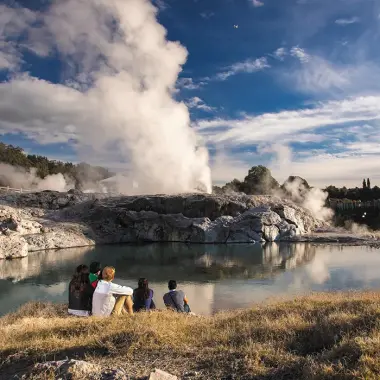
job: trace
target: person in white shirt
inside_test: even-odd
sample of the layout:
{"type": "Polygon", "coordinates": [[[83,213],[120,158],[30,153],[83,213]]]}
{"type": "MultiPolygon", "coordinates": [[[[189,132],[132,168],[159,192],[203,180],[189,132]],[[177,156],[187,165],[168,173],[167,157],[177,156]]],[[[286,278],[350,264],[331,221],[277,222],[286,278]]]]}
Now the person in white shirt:
{"type": "Polygon", "coordinates": [[[133,289],[129,287],[119,285],[112,283],[115,275],[115,268],[111,267],[105,267],[102,272],[102,279],[98,283],[93,295],[92,308],[92,316],[100,316],[104,317],[113,314],[119,315],[123,313],[133,314],[133,302],[131,297],[133,293],[133,289]],[[116,294],[117,300],[115,297],[116,294]]]}

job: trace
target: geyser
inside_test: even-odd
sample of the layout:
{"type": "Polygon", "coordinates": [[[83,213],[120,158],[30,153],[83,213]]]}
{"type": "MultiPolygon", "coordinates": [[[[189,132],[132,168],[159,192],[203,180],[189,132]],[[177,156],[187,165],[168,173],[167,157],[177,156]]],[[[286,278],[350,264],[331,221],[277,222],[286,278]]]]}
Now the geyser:
{"type": "MultiPolygon", "coordinates": [[[[28,36],[28,40],[22,44],[36,55],[58,57],[64,66],[65,82],[56,84],[21,73],[0,86],[0,96],[6,94],[10,106],[3,116],[11,118],[15,103],[18,107],[18,123],[25,121],[30,136],[42,143],[75,141],[80,158],[106,166],[111,162],[126,162],[128,176],[117,185],[120,192],[129,194],[144,193],[174,193],[200,190],[211,193],[211,175],[208,163],[208,152],[190,125],[189,113],[185,104],[174,99],[175,85],[187,55],[186,49],[177,42],[167,41],[165,28],[157,22],[157,9],[147,0],[55,0],[45,12],[34,13],[29,11],[24,30],[18,25],[19,36],[28,36]]],[[[24,14],[17,8],[15,17],[24,14]]]]}

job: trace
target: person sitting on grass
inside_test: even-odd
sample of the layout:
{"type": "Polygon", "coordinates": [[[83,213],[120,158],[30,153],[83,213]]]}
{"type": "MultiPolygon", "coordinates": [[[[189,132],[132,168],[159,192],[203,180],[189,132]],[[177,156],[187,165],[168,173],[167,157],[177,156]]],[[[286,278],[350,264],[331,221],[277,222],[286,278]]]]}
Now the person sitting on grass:
{"type": "Polygon", "coordinates": [[[164,295],[163,297],[164,303],[168,309],[174,310],[178,312],[182,312],[191,313],[190,308],[188,304],[188,301],[183,291],[181,290],[176,290],[177,286],[177,282],[174,280],[170,280],[168,283],[169,292],[164,295]]]}
{"type": "Polygon", "coordinates": [[[148,281],[146,278],[140,278],[138,281],[138,287],[133,292],[133,303],[134,303],[133,307],[135,312],[139,311],[144,310],[148,311],[156,308],[153,300],[153,294],[154,294],[153,290],[149,288],[148,281]]]}
{"type": "Polygon", "coordinates": [[[92,306],[92,314],[95,316],[100,316],[104,317],[112,314],[119,315],[123,313],[133,314],[133,304],[131,296],[133,293],[133,289],[129,287],[115,284],[113,282],[115,274],[115,268],[108,266],[102,270],[102,279],[98,281],[97,286],[93,295],[92,306]],[[114,297],[117,296],[117,299],[114,297]]]}
{"type": "Polygon", "coordinates": [[[91,301],[92,293],[89,288],[90,287],[88,266],[84,265],[79,265],[76,269],[72,279],[69,284],[69,301],[68,312],[69,314],[81,317],[86,317],[90,315],[91,309],[91,301]]]}
{"type": "Polygon", "coordinates": [[[98,281],[101,277],[101,270],[102,272],[101,264],[98,262],[92,262],[90,265],[89,281],[90,281],[91,286],[95,289],[97,285],[98,281]]]}

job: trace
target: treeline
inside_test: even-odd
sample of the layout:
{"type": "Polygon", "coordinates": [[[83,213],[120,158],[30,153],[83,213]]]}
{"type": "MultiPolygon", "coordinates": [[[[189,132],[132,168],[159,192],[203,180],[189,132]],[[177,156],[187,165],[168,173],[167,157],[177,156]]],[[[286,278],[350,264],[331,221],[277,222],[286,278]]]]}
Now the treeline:
{"type": "Polygon", "coordinates": [[[380,188],[377,186],[371,187],[369,178],[367,181],[363,179],[363,186],[361,187],[350,188],[344,187],[340,188],[333,186],[328,186],[325,190],[329,193],[329,198],[336,199],[345,199],[359,201],[371,201],[380,199],[380,188]]]}
{"type": "MultiPolygon", "coordinates": [[[[42,179],[46,178],[47,176],[60,173],[74,182],[76,189],[81,189],[85,183],[96,182],[113,176],[114,174],[107,169],[99,166],[94,166],[84,163],[75,164],[68,162],[63,162],[54,160],[50,160],[46,157],[38,155],[31,155],[27,154],[19,147],[5,144],[0,141],[0,162],[6,164],[29,171],[35,168],[37,176],[42,179]]],[[[8,186],[5,178],[2,178],[0,172],[0,186],[8,186]]]]}

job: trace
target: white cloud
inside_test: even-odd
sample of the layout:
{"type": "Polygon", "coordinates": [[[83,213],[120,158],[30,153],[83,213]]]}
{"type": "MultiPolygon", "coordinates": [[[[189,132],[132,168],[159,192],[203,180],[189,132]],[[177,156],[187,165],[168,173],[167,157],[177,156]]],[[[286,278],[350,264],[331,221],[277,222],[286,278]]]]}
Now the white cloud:
{"type": "Polygon", "coordinates": [[[8,38],[18,37],[21,31],[22,32],[34,22],[37,20],[38,16],[37,14],[25,8],[16,8],[8,7],[5,5],[0,4],[0,36],[8,38]]]}
{"type": "MultiPolygon", "coordinates": [[[[332,184],[339,186],[360,186],[362,177],[370,177],[373,181],[373,185],[380,184],[379,166],[380,158],[380,153],[371,159],[367,156],[348,156],[320,155],[310,156],[301,161],[294,161],[292,164],[293,173],[307,179],[313,185],[323,187],[332,184]]],[[[277,177],[281,176],[281,173],[274,172],[277,177]]]]}
{"type": "Polygon", "coordinates": [[[357,17],[354,17],[350,18],[346,18],[348,19],[343,18],[335,20],[335,23],[340,26],[345,26],[356,23],[360,22],[360,19],[357,17]]]}
{"type": "Polygon", "coordinates": [[[264,6],[264,3],[262,1],[256,0],[252,0],[252,3],[254,7],[260,7],[264,6]]]}
{"type": "Polygon", "coordinates": [[[0,70],[17,71],[22,63],[22,54],[18,51],[19,43],[17,39],[20,33],[24,32],[32,23],[36,21],[37,17],[34,13],[24,8],[11,8],[4,5],[0,5],[0,70]]]}
{"type": "MultiPolygon", "coordinates": [[[[301,133],[297,134],[297,143],[301,144],[312,143],[319,143],[324,141],[329,138],[322,134],[314,133],[301,133]]],[[[286,144],[286,143],[290,143],[294,142],[294,138],[293,134],[283,138],[281,141],[286,144]]]]}
{"type": "Polygon", "coordinates": [[[305,50],[297,46],[291,48],[290,53],[292,56],[298,58],[301,63],[306,63],[309,61],[310,57],[305,51],[305,50]]]}
{"type": "MultiPolygon", "coordinates": [[[[200,120],[193,127],[211,144],[224,150],[223,158],[212,162],[212,168],[216,167],[217,172],[212,178],[220,183],[227,182],[235,178],[242,179],[251,166],[261,164],[269,166],[272,170],[274,175],[280,182],[285,180],[288,175],[299,175],[307,179],[312,185],[323,187],[330,184],[353,186],[360,184],[360,176],[370,177],[374,185],[380,183],[380,96],[368,96],[364,97],[356,97],[344,100],[319,103],[310,108],[291,111],[284,111],[256,116],[245,115],[238,119],[222,119],[200,120]],[[282,160],[287,165],[278,165],[267,156],[274,150],[267,147],[277,143],[288,144],[316,143],[320,148],[294,151],[291,159],[282,160]],[[243,147],[257,146],[257,154],[247,153],[243,147]],[[222,171],[223,165],[227,168],[226,173],[222,171]]],[[[289,155],[285,149],[284,157],[289,155]]]]}
{"type": "Polygon", "coordinates": [[[309,93],[318,93],[326,91],[330,91],[336,89],[341,90],[348,87],[351,82],[352,78],[350,70],[339,69],[329,62],[321,58],[308,56],[307,61],[305,61],[301,68],[297,70],[293,70],[289,73],[286,73],[285,76],[288,76],[290,80],[289,82],[296,85],[297,89],[309,93]]]}
{"type": "Polygon", "coordinates": [[[217,118],[210,120],[199,120],[194,127],[200,133],[209,141],[216,143],[222,143],[228,145],[247,145],[261,142],[278,140],[294,136],[294,141],[297,141],[297,136],[302,132],[309,132],[321,127],[337,125],[359,121],[380,120],[380,96],[367,96],[365,97],[357,97],[340,101],[331,101],[318,104],[312,108],[289,111],[283,111],[276,113],[268,113],[257,116],[251,116],[247,115],[239,119],[223,119],[217,118]]]}
{"type": "Polygon", "coordinates": [[[221,150],[217,152],[215,156],[211,159],[212,177],[213,184],[219,185],[223,185],[235,179],[243,180],[248,173],[249,168],[254,165],[254,161],[251,163],[246,160],[241,159],[237,156],[235,157],[225,152],[221,148],[221,150]]]}
{"type": "Polygon", "coordinates": [[[0,71],[5,70],[14,71],[12,70],[17,70],[22,62],[21,56],[18,52],[13,43],[9,42],[1,41],[0,39],[0,71]]]}
{"type": "Polygon", "coordinates": [[[284,58],[287,54],[287,49],[282,47],[280,48],[278,48],[273,54],[274,57],[282,61],[284,60],[284,58]]]}
{"type": "Polygon", "coordinates": [[[305,58],[303,49],[297,50],[292,54],[300,59],[301,65],[296,65],[288,69],[281,72],[280,78],[284,79],[292,87],[302,92],[314,94],[334,95],[343,93],[347,96],[361,95],[363,93],[379,92],[380,88],[380,68],[376,63],[369,61],[361,61],[350,63],[334,63],[324,58],[318,56],[307,54],[305,58]]]}
{"type": "Polygon", "coordinates": [[[305,155],[297,153],[290,154],[288,150],[284,146],[284,151],[281,157],[283,161],[279,162],[277,153],[272,149],[266,149],[260,150],[258,154],[237,153],[232,153],[224,149],[224,153],[218,154],[211,161],[213,183],[218,184],[224,184],[236,178],[242,181],[247,174],[250,167],[257,165],[265,165],[270,168],[274,177],[281,183],[290,175],[297,175],[306,179],[312,186],[316,186],[322,188],[332,184],[338,186],[361,186],[362,177],[371,178],[371,182],[373,186],[377,185],[380,186],[380,153],[370,156],[363,155],[337,154],[337,155],[325,153],[321,150],[307,151],[305,155]],[[268,157],[263,153],[273,153],[268,157]]]}
{"type": "Polygon", "coordinates": [[[86,100],[86,96],[78,91],[58,84],[55,85],[45,81],[32,78],[26,75],[22,75],[9,82],[5,82],[0,85],[0,113],[1,117],[0,128],[0,133],[24,133],[30,138],[44,144],[59,142],[67,142],[71,139],[82,139],[80,133],[73,133],[67,126],[78,123],[82,120],[83,122],[94,123],[94,128],[98,124],[95,119],[91,116],[91,106],[86,100]]]}
{"type": "Polygon", "coordinates": [[[166,10],[169,6],[164,0],[152,0],[153,4],[161,11],[162,11],[166,10]]]}
{"type": "Polygon", "coordinates": [[[191,78],[187,77],[182,77],[177,80],[177,87],[181,89],[191,90],[195,90],[200,88],[207,83],[205,81],[193,82],[195,81],[191,78]]]}
{"type": "Polygon", "coordinates": [[[206,112],[211,112],[215,111],[215,108],[208,105],[200,98],[198,97],[194,97],[185,102],[185,103],[190,109],[193,108],[205,111],[206,112]]]}
{"type": "Polygon", "coordinates": [[[216,14],[213,12],[209,11],[205,11],[201,13],[200,12],[200,16],[205,19],[206,19],[206,20],[211,18],[216,14]]]}
{"type": "Polygon", "coordinates": [[[363,155],[369,155],[373,154],[378,155],[380,154],[380,139],[378,136],[376,140],[376,138],[371,138],[372,141],[362,142],[356,142],[348,144],[345,147],[346,150],[351,151],[351,156],[352,154],[363,155]]]}
{"type": "Polygon", "coordinates": [[[266,57],[262,57],[257,59],[251,59],[241,62],[237,62],[230,66],[224,71],[216,75],[215,79],[224,81],[231,76],[235,75],[239,73],[252,73],[260,71],[270,67],[266,57]]]}

